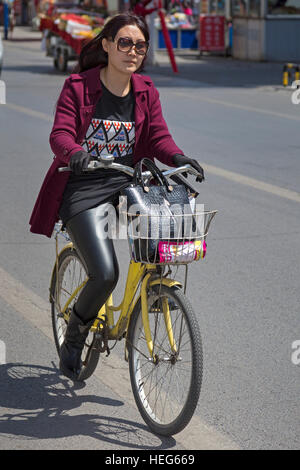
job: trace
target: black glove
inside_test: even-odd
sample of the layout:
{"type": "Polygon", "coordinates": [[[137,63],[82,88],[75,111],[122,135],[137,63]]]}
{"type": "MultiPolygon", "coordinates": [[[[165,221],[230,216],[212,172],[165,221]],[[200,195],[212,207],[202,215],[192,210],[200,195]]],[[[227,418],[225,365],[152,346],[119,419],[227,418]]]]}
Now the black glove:
{"type": "Polygon", "coordinates": [[[88,153],[84,151],[79,151],[77,152],[71,156],[69,163],[70,168],[75,174],[76,175],[80,175],[82,171],[86,169],[89,163],[92,159],[92,156],[88,153]]]}
{"type": "MultiPolygon", "coordinates": [[[[189,164],[199,172],[199,174],[196,178],[196,182],[201,182],[205,180],[203,168],[200,165],[197,160],[191,158],[184,155],[176,154],[175,154],[172,159],[173,162],[176,167],[182,166],[186,164],[189,164]]],[[[184,176],[187,177],[187,173],[183,173],[184,176]]]]}

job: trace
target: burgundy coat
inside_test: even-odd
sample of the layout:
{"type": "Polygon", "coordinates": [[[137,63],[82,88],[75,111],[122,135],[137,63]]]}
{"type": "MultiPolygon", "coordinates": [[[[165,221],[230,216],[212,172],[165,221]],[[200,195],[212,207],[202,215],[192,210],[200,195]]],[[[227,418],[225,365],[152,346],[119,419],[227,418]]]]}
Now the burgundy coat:
{"type": "MultiPolygon", "coordinates": [[[[62,201],[63,193],[69,177],[70,173],[66,172],[59,173],[57,169],[62,166],[66,166],[73,154],[82,149],[82,144],[95,110],[96,104],[102,93],[100,78],[100,65],[85,72],[78,74],[71,74],[66,80],[58,100],[54,122],[50,137],[50,146],[55,155],[54,160],[46,175],[34,207],[30,220],[31,232],[42,234],[51,237],[55,223],[58,219],[58,212],[62,201]]],[[[182,150],[177,147],[170,134],[162,114],[161,106],[158,92],[150,78],[137,74],[132,74],[132,83],[135,100],[135,144],[133,158],[134,165],[144,157],[156,158],[167,165],[174,167],[171,157],[177,153],[183,154],[182,150]]]]}

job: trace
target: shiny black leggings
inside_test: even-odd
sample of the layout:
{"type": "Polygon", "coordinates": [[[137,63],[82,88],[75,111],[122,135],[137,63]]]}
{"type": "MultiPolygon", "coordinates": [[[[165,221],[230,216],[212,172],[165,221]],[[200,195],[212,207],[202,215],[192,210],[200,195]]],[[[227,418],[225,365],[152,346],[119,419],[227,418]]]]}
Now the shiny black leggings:
{"type": "Polygon", "coordinates": [[[116,286],[119,276],[119,268],[112,239],[105,235],[105,228],[107,231],[107,217],[105,217],[105,209],[109,203],[105,203],[98,207],[86,210],[73,217],[66,223],[66,227],[72,241],[86,269],[89,278],[81,293],[75,305],[75,310],[78,316],[86,323],[96,317],[99,310],[105,302],[116,286]]]}

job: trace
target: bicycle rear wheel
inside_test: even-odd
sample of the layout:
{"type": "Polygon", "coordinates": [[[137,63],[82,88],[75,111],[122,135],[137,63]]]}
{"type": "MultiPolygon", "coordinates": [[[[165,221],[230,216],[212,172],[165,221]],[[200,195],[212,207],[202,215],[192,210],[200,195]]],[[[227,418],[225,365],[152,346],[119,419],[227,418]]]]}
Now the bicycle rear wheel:
{"type": "MultiPolygon", "coordinates": [[[[58,283],[57,280],[57,271],[55,268],[51,279],[50,292],[52,324],[56,348],[59,356],[60,354],[60,348],[64,340],[66,330],[69,317],[73,306],[76,302],[81,290],[80,288],[64,312],[62,311],[72,295],[79,287],[84,285],[84,282],[87,278],[87,273],[77,253],[75,248],[69,247],[64,250],[59,254],[58,261],[58,283]]],[[[90,377],[93,373],[98,363],[100,355],[100,350],[93,347],[95,338],[95,334],[90,332],[85,342],[81,358],[83,365],[78,380],[83,381],[90,377]]]]}
{"type": "Polygon", "coordinates": [[[199,327],[191,304],[179,288],[163,286],[154,286],[148,292],[148,307],[150,327],[153,344],[153,355],[150,359],[143,326],[141,307],[141,300],[137,304],[131,317],[128,335],[129,365],[132,388],[135,400],[139,410],[145,422],[154,433],[166,436],[171,436],[181,431],[189,422],[193,415],[198,402],[201,388],[203,361],[202,346],[199,327]],[[166,324],[163,308],[168,303],[170,314],[170,323],[166,324]],[[176,347],[171,347],[170,330],[176,347]]]}

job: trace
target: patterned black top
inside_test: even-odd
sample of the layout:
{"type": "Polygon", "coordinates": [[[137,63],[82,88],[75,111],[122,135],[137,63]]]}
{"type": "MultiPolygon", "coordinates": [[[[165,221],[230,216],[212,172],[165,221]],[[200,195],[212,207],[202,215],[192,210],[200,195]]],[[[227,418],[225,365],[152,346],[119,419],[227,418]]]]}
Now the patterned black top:
{"type": "MultiPolygon", "coordinates": [[[[103,92],[101,98],[98,102],[96,108],[95,115],[92,119],[84,140],[82,144],[83,149],[95,156],[111,154],[115,155],[115,162],[121,163],[133,167],[133,154],[135,139],[134,104],[134,97],[132,89],[125,97],[119,97],[111,93],[102,83],[102,88],[103,92]]],[[[72,217],[84,210],[97,206],[103,202],[110,201],[117,202],[120,190],[128,185],[131,181],[131,177],[115,170],[101,169],[90,173],[78,176],[71,174],[63,195],[63,200],[60,209],[59,214],[64,224],[72,217]]]]}

